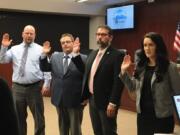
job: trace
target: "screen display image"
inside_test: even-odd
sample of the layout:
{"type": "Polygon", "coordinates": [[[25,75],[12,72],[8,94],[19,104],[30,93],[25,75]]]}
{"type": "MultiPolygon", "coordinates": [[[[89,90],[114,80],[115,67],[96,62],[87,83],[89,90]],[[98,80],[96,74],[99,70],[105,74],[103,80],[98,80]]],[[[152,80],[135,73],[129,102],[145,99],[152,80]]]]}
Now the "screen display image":
{"type": "Polygon", "coordinates": [[[129,5],[125,6],[121,6],[119,7],[109,8],[107,10],[107,25],[113,29],[113,30],[120,29],[129,29],[134,28],[134,5],[129,5]]]}
{"type": "Polygon", "coordinates": [[[178,112],[176,112],[178,116],[178,117],[180,121],[180,95],[175,95],[177,96],[173,96],[174,104],[175,102],[176,111],[178,112]]]}

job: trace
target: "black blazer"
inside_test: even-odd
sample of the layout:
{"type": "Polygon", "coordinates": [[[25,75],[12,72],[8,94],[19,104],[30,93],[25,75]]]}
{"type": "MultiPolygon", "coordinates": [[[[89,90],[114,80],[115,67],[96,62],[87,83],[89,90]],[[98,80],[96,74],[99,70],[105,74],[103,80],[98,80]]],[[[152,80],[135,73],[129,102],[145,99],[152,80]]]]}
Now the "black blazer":
{"type": "Polygon", "coordinates": [[[47,60],[48,59],[40,59],[40,67],[42,71],[51,71],[52,75],[52,88],[51,86],[52,93],[51,98],[52,104],[53,104],[58,107],[61,105],[62,105],[65,107],[69,107],[71,108],[80,106],[82,88],[83,72],[83,67],[79,67],[79,65],[83,65],[78,63],[80,62],[84,62],[85,64],[86,57],[85,55],[81,55],[77,56],[74,58],[72,58],[67,70],[67,71],[64,75],[63,70],[63,53],[57,52],[56,52],[52,54],[51,59],[49,64],[47,60]]]}
{"type": "MultiPolygon", "coordinates": [[[[101,109],[106,109],[109,102],[116,104],[118,107],[120,104],[120,100],[122,91],[124,87],[124,86],[119,77],[118,76],[120,72],[120,65],[122,62],[124,55],[125,54],[123,54],[117,50],[113,49],[112,47],[108,47],[100,62],[95,75],[94,78],[94,94],[95,102],[98,108],[101,109]]],[[[84,100],[90,97],[89,89],[88,87],[88,83],[91,67],[95,58],[97,54],[98,50],[91,52],[86,62],[85,75],[84,73],[83,85],[82,100],[84,100]]]]}

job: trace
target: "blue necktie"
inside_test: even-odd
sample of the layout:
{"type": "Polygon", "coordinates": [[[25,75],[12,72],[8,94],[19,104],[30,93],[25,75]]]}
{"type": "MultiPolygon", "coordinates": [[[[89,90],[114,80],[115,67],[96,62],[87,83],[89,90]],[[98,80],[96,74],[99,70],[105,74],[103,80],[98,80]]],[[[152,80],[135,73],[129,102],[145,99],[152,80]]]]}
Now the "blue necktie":
{"type": "Polygon", "coordinates": [[[64,58],[63,68],[64,74],[67,72],[68,66],[68,60],[69,56],[67,55],[65,55],[64,58]]]}

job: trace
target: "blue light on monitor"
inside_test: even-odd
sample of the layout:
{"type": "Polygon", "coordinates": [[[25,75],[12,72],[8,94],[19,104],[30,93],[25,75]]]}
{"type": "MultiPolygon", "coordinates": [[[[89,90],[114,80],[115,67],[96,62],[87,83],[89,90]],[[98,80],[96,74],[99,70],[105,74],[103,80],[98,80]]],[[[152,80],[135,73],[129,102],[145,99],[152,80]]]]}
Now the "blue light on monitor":
{"type": "Polygon", "coordinates": [[[113,29],[127,29],[134,28],[134,5],[129,5],[125,6],[122,6],[118,7],[110,8],[107,9],[107,25],[113,29]]]}

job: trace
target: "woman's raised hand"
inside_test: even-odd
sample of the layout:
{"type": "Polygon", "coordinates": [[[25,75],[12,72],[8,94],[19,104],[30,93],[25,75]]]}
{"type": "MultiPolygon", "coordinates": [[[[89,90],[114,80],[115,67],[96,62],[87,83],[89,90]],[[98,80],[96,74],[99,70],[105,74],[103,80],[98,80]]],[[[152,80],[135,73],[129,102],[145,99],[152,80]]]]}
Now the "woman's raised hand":
{"type": "Polygon", "coordinates": [[[131,56],[129,55],[125,55],[123,61],[121,65],[121,74],[123,75],[129,68],[132,63],[131,60],[131,56]]]}

